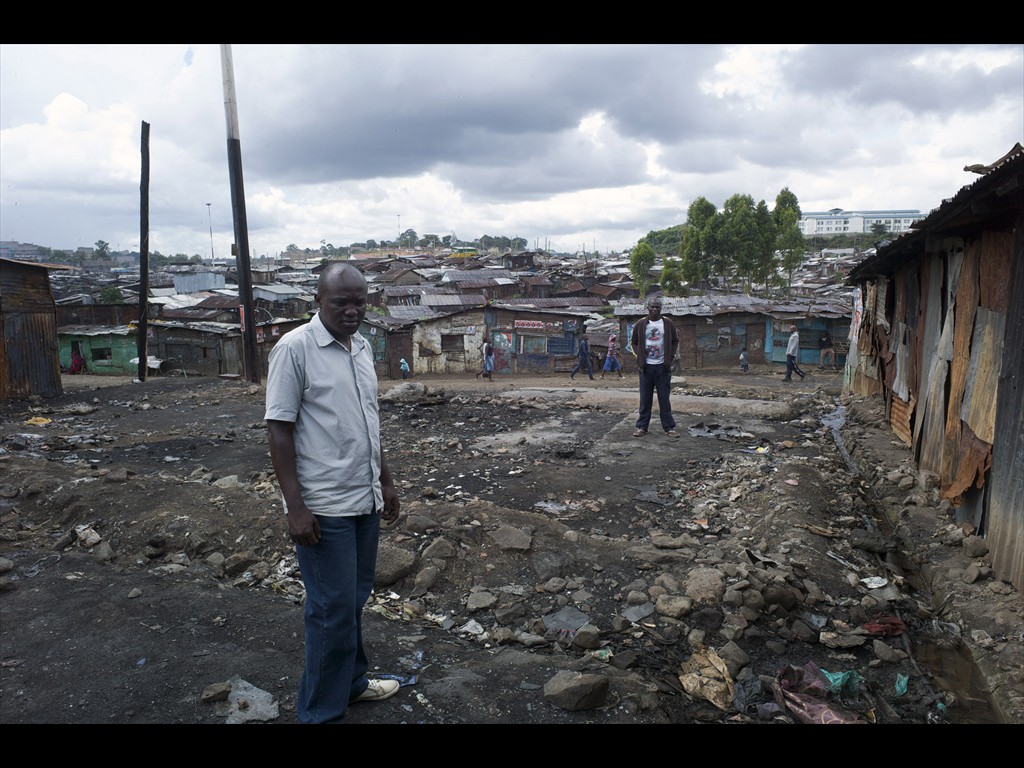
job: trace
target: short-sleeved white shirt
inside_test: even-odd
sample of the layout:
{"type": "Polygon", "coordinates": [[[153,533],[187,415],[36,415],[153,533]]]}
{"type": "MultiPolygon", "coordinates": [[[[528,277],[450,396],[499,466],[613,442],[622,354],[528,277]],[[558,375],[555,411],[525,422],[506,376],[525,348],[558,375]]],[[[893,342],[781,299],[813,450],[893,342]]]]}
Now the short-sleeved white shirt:
{"type": "Polygon", "coordinates": [[[352,516],[384,509],[380,480],[381,452],[376,376],[371,347],[359,333],[351,335],[351,352],[343,347],[325,327],[317,314],[309,323],[284,334],[271,351],[267,381],[265,419],[293,422],[297,475],[304,502],[312,512],[327,516],[352,516]]]}

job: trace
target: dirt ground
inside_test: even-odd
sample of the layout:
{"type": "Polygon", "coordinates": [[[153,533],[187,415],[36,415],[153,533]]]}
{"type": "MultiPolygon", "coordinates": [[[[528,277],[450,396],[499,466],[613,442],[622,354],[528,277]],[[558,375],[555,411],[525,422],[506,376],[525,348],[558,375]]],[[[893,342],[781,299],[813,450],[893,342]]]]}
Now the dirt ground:
{"type": "MultiPolygon", "coordinates": [[[[707,648],[728,653],[730,685],[772,680],[810,663],[827,670],[856,670],[865,683],[844,705],[866,722],[1020,722],[1020,691],[1005,689],[999,716],[980,700],[994,694],[992,681],[957,682],[916,660],[968,642],[990,656],[989,675],[1022,669],[1020,596],[983,578],[941,591],[971,564],[925,481],[857,473],[856,466],[907,467],[907,450],[888,434],[872,406],[843,399],[839,373],[812,370],[806,381],[784,384],[777,370],[703,373],[676,379],[673,400],[681,439],[671,440],[656,427],[644,439],[631,438],[637,398],[635,380],[573,381],[564,376],[499,377],[492,383],[466,376],[381,382],[382,439],[402,497],[403,517],[382,533],[379,583],[363,620],[373,673],[398,675],[405,686],[386,702],[352,706],[350,723],[536,724],[758,722],[754,708],[720,707],[708,690],[685,690],[680,671],[707,648]],[[549,684],[559,672],[579,674],[607,691],[594,706],[567,704],[549,684]],[[866,640],[857,628],[883,615],[900,617],[906,634],[866,640]],[[724,594],[705,598],[697,578],[724,573],[724,594]],[[869,593],[862,580],[877,569],[897,591],[869,593]],[[874,553],[855,541],[865,529],[884,539],[874,553]],[[846,452],[837,446],[829,419],[836,420],[846,452]],[[901,674],[910,680],[905,693],[892,692],[901,674]],[[898,544],[900,535],[916,537],[919,549],[898,544]],[[581,615],[597,637],[585,643],[581,615]]],[[[0,594],[0,723],[140,723],[295,722],[294,699],[302,668],[301,586],[281,515],[267,450],[262,387],[235,380],[159,377],[143,383],[67,376],[61,398],[0,404],[0,556],[9,562],[0,594]],[[227,701],[206,701],[210,687],[233,681],[227,701]]],[[[760,719],[779,723],[799,720],[783,709],[760,719]]]]}

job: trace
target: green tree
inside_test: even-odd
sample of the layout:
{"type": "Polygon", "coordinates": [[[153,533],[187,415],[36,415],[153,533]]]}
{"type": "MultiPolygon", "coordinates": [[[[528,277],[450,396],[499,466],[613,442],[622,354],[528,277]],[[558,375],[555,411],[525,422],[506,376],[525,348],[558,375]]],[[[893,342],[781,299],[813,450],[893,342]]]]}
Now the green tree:
{"type": "Polygon", "coordinates": [[[99,239],[95,244],[96,257],[104,259],[110,254],[110,247],[108,242],[99,239]]]}
{"type": "Polygon", "coordinates": [[[870,225],[870,230],[871,234],[878,236],[882,236],[888,233],[888,229],[885,224],[880,222],[876,222],[870,225]]]}
{"type": "Polygon", "coordinates": [[[679,252],[683,238],[684,224],[679,224],[663,230],[653,230],[648,232],[641,240],[648,243],[654,249],[657,254],[674,254],[679,252]]]}
{"type": "Polygon", "coordinates": [[[781,257],[781,267],[787,275],[787,294],[791,289],[793,274],[803,263],[806,251],[806,241],[798,226],[798,214],[791,209],[783,211],[777,233],[776,247],[781,257]]]}
{"type": "Polygon", "coordinates": [[[738,276],[743,284],[749,279],[754,267],[759,241],[759,235],[754,213],[754,203],[751,195],[735,194],[726,200],[723,206],[724,223],[720,235],[720,249],[724,259],[722,274],[728,277],[732,275],[738,276]]]}
{"type": "Polygon", "coordinates": [[[688,295],[687,284],[684,274],[683,263],[681,258],[667,257],[664,262],[661,279],[661,285],[664,293],[670,296],[683,296],[688,295]]]}
{"type": "Polygon", "coordinates": [[[630,271],[633,282],[639,291],[642,299],[645,295],[647,290],[654,282],[651,272],[656,260],[656,253],[649,243],[642,240],[631,250],[630,261],[630,271]]]}
{"type": "Polygon", "coordinates": [[[119,287],[111,285],[101,289],[99,293],[99,300],[101,304],[118,304],[124,302],[124,297],[119,287]]]}
{"type": "Polygon", "coordinates": [[[765,201],[760,200],[755,210],[754,216],[758,234],[758,239],[751,278],[752,282],[763,284],[767,291],[770,280],[777,268],[777,260],[775,255],[777,236],[777,227],[765,201]]]}
{"type": "Polygon", "coordinates": [[[798,200],[795,194],[791,192],[789,188],[785,186],[778,194],[775,201],[775,207],[772,212],[774,222],[777,228],[781,228],[783,214],[787,211],[795,212],[797,221],[799,221],[802,215],[798,200]]]}

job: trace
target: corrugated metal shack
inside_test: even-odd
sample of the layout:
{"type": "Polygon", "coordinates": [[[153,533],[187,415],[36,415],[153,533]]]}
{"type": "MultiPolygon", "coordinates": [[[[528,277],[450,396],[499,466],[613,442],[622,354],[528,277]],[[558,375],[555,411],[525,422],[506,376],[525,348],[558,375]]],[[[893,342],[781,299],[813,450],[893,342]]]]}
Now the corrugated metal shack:
{"type": "Polygon", "coordinates": [[[50,397],[63,394],[58,348],[56,307],[49,280],[49,269],[69,269],[68,267],[0,258],[0,400],[26,398],[34,395],[50,397]]]}
{"type": "MultiPolygon", "coordinates": [[[[853,306],[840,298],[818,299],[793,298],[780,300],[740,294],[712,294],[691,297],[663,297],[663,314],[671,319],[680,337],[678,356],[683,370],[737,368],[741,348],[746,347],[751,365],[784,363],[790,324],[797,324],[801,341],[799,358],[802,363],[817,365],[819,358],[817,339],[820,331],[827,329],[836,342],[845,340],[848,335],[853,306]]],[[[619,321],[623,348],[628,352],[622,359],[624,370],[635,370],[635,358],[628,346],[633,325],[648,313],[644,303],[638,299],[621,301],[614,312],[619,321]]],[[[842,360],[844,350],[838,349],[842,360]]]]}
{"type": "Polygon", "coordinates": [[[856,356],[848,383],[855,394],[881,394],[893,431],[911,447],[919,468],[938,474],[942,495],[953,503],[958,522],[970,522],[988,541],[995,575],[1024,590],[1024,390],[1021,383],[1024,358],[1024,151],[1020,144],[994,164],[969,168],[984,175],[916,224],[913,231],[884,246],[852,271],[847,282],[860,287],[861,301],[857,306],[851,344],[856,356]]]}
{"type": "MultiPolygon", "coordinates": [[[[138,365],[130,361],[137,356],[137,327],[132,324],[115,326],[111,325],[75,325],[61,326],[58,330],[61,366],[66,369],[70,367],[73,351],[77,350],[86,359],[86,373],[102,375],[135,376],[138,371],[138,365]]],[[[155,355],[155,351],[151,349],[149,355],[155,355]]]]}

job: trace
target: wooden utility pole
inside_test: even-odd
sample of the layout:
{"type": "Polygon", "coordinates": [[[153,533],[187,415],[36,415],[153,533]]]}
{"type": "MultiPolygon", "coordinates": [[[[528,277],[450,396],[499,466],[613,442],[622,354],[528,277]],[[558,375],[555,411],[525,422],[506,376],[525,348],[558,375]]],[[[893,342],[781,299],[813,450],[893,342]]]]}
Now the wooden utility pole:
{"type": "Polygon", "coordinates": [[[144,120],[141,124],[141,171],[140,194],[140,276],[139,301],[139,319],[137,329],[137,345],[138,365],[137,378],[142,382],[146,381],[148,366],[147,336],[148,330],[148,289],[149,277],[148,250],[149,228],[149,180],[150,176],[149,133],[150,125],[144,120]]]}
{"type": "Polygon", "coordinates": [[[227,147],[235,241],[234,247],[239,289],[241,327],[243,339],[243,359],[245,376],[250,382],[259,384],[261,379],[260,364],[256,339],[256,321],[253,304],[250,259],[238,123],[231,49],[230,44],[221,44],[221,57],[227,131],[227,147]]]}

